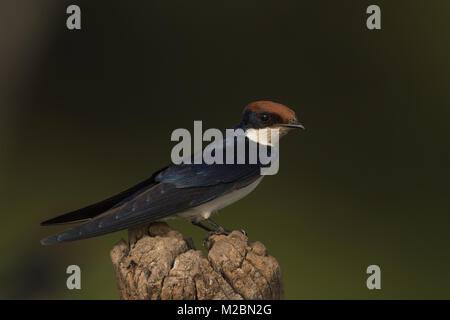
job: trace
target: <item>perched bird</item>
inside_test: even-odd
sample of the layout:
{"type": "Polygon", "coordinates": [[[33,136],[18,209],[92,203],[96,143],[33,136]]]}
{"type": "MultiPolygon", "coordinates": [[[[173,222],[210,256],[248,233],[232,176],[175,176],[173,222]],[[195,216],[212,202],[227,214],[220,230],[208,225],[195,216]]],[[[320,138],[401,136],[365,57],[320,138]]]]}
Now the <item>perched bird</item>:
{"type": "MultiPolygon", "coordinates": [[[[189,164],[185,163],[177,165],[173,164],[157,171],[148,179],[122,192],[107,199],[78,210],[64,214],[41,223],[44,226],[67,223],[86,222],[64,232],[42,239],[41,244],[48,245],[93,237],[129,228],[160,219],[171,218],[183,218],[208,231],[226,234],[230,232],[210,219],[211,214],[241,199],[254,190],[263,178],[260,171],[263,166],[259,161],[252,164],[247,161],[243,164],[189,164]],[[210,226],[204,225],[205,220],[210,226]]],[[[271,145],[270,139],[261,139],[257,133],[263,129],[278,129],[281,136],[295,128],[304,128],[298,121],[293,110],[281,104],[269,101],[259,101],[248,104],[244,109],[241,121],[234,129],[242,129],[245,133],[245,141],[254,141],[258,146],[264,143],[266,148],[271,145]]],[[[225,145],[229,142],[225,136],[223,143],[225,145]]]]}

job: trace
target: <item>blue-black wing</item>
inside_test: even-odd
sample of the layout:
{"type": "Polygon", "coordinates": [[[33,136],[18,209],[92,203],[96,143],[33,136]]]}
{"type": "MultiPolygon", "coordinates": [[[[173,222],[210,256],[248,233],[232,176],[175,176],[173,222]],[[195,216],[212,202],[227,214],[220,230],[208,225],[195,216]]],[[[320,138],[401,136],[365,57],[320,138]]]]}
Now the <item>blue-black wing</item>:
{"type": "Polygon", "coordinates": [[[246,186],[253,182],[260,177],[260,167],[256,165],[221,165],[217,164],[209,165],[204,164],[196,165],[174,165],[160,172],[154,179],[152,183],[124,199],[90,221],[67,231],[44,239],[40,242],[46,245],[93,237],[129,228],[144,223],[154,221],[205,203],[232,191],[246,186]]]}
{"type": "Polygon", "coordinates": [[[58,224],[75,223],[91,219],[118,205],[131,199],[141,192],[155,185],[155,176],[168,167],[166,167],[156,172],[148,179],[139,183],[132,187],[106,199],[93,204],[45,221],[41,223],[41,226],[45,226],[58,224]]]}

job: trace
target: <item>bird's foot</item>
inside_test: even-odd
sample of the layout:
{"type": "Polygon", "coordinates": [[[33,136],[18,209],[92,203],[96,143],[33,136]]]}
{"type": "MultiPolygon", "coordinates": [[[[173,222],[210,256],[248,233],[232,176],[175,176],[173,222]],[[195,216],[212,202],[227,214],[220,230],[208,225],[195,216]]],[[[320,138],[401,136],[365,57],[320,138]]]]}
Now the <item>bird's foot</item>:
{"type": "Polygon", "coordinates": [[[247,237],[248,236],[247,232],[243,229],[242,229],[237,230],[243,234],[243,235],[247,237]]]}
{"type": "Polygon", "coordinates": [[[225,234],[223,235],[228,235],[232,232],[231,231],[224,228],[220,226],[214,230],[214,234],[218,235],[225,234]]]}
{"type": "MultiPolygon", "coordinates": [[[[202,245],[205,249],[209,249],[210,245],[210,244],[209,240],[211,236],[216,235],[229,235],[232,231],[226,229],[222,227],[219,227],[214,230],[212,230],[208,232],[206,237],[202,240],[202,245]]],[[[247,232],[243,229],[238,229],[237,231],[241,232],[243,235],[247,237],[248,236],[247,232]]]]}
{"type": "MultiPolygon", "coordinates": [[[[214,231],[216,235],[217,234],[223,234],[228,235],[233,231],[231,231],[227,229],[222,228],[224,227],[220,227],[218,228],[214,231]]],[[[247,236],[247,232],[243,229],[238,229],[237,231],[241,232],[244,236],[247,236]]]]}
{"type": "Polygon", "coordinates": [[[202,240],[202,245],[205,249],[209,250],[210,248],[211,243],[210,242],[210,237],[214,235],[218,235],[217,234],[215,230],[214,231],[210,231],[208,232],[206,237],[202,240]]]}
{"type": "Polygon", "coordinates": [[[202,241],[202,246],[206,249],[208,250],[209,248],[209,236],[205,237],[202,241]]]}
{"type": "Polygon", "coordinates": [[[210,244],[209,240],[211,236],[216,235],[228,235],[232,232],[228,230],[220,226],[221,227],[218,227],[214,230],[212,230],[208,232],[206,237],[204,238],[202,242],[202,246],[206,249],[209,249],[209,244],[210,244]]]}

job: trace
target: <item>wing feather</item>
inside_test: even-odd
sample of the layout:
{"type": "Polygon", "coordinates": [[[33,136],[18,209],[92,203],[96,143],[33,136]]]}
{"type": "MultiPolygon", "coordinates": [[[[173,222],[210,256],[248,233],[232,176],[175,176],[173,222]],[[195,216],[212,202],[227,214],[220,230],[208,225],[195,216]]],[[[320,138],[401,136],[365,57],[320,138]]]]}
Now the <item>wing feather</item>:
{"type": "Polygon", "coordinates": [[[89,222],[64,232],[45,238],[40,242],[44,245],[48,245],[63,242],[71,241],[93,237],[129,228],[140,224],[154,221],[202,204],[234,190],[238,189],[255,181],[260,176],[256,176],[237,182],[227,183],[223,183],[208,187],[177,188],[176,185],[168,183],[161,183],[140,194],[134,199],[110,210],[89,222]]]}

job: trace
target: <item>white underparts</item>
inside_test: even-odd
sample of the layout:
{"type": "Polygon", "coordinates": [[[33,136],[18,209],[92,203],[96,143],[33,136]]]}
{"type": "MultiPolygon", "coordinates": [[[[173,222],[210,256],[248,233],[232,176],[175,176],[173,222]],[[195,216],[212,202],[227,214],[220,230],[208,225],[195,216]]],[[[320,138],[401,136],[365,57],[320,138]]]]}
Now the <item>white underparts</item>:
{"type": "Polygon", "coordinates": [[[237,189],[226,194],[213,200],[196,207],[194,207],[182,212],[174,214],[171,218],[179,218],[186,219],[192,221],[198,222],[202,220],[207,219],[211,216],[211,214],[241,199],[247,195],[255,189],[257,185],[261,182],[263,176],[257,179],[257,180],[243,188],[237,189]]]}

